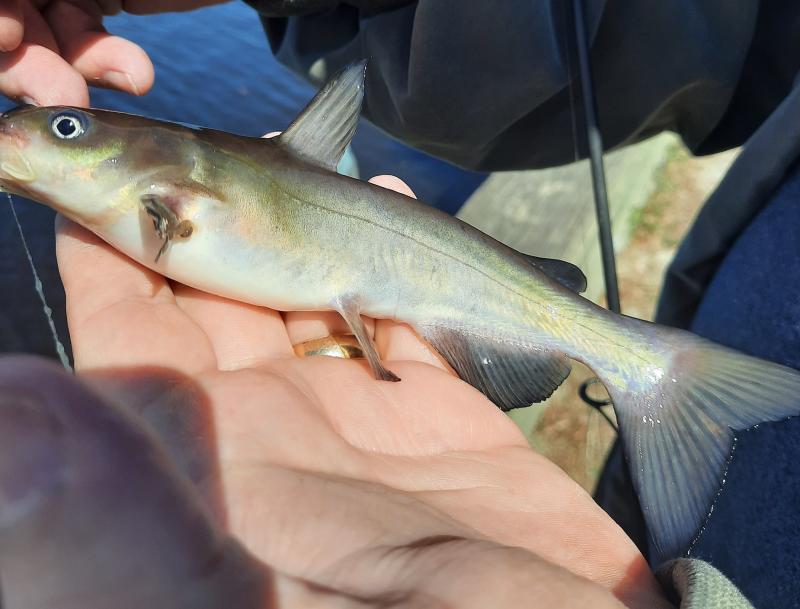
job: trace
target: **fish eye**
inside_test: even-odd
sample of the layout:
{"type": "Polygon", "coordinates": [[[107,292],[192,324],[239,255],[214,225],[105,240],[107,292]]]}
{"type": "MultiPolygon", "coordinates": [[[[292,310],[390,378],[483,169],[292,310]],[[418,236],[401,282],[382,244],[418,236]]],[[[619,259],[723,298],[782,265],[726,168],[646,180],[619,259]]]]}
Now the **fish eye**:
{"type": "Polygon", "coordinates": [[[61,113],[54,116],[51,121],[51,129],[56,136],[61,139],[73,139],[79,137],[85,130],[81,117],[73,113],[61,113]]]}

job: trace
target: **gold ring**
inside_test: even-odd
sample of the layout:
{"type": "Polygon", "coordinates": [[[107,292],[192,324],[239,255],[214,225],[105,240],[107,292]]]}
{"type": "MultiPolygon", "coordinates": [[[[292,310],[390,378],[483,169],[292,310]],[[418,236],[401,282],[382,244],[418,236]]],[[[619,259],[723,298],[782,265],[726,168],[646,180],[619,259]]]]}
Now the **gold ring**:
{"type": "Polygon", "coordinates": [[[298,344],[293,347],[295,354],[301,357],[316,356],[326,356],[347,359],[364,358],[364,354],[355,336],[350,334],[337,334],[307,341],[298,344]]]}

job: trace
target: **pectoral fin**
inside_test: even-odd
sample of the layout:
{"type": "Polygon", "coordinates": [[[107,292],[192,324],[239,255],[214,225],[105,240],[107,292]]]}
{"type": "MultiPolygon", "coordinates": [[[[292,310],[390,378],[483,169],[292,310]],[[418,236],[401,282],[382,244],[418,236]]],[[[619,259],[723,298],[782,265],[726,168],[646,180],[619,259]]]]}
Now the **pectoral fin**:
{"type": "Polygon", "coordinates": [[[376,379],[381,380],[395,382],[402,380],[385,367],[382,362],[372,339],[369,335],[360,314],[360,310],[356,301],[351,299],[344,299],[339,302],[338,310],[347,323],[358,341],[371,368],[376,379]]]}
{"type": "Polygon", "coordinates": [[[337,74],[321,89],[304,110],[277,139],[278,143],[295,155],[309,162],[333,171],[335,170],[355,132],[359,117],[364,94],[364,85],[366,61],[361,61],[350,65],[337,74]]]}
{"type": "Polygon", "coordinates": [[[193,224],[187,220],[181,220],[164,201],[161,196],[153,194],[146,194],[140,198],[145,211],[152,220],[156,233],[163,242],[155,258],[156,263],[167,250],[172,240],[177,237],[185,239],[190,237],[194,229],[193,224]]]}

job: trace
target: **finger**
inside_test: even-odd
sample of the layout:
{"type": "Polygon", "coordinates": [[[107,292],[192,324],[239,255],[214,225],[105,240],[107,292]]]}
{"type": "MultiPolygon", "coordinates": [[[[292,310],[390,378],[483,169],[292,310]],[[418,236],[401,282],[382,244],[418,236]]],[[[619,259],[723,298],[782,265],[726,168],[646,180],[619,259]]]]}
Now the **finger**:
{"type": "Polygon", "coordinates": [[[375,320],[375,344],[383,359],[387,361],[416,361],[428,364],[455,375],[454,371],[437,352],[418,336],[416,332],[408,325],[388,320],[375,320]]]}
{"type": "Polygon", "coordinates": [[[89,101],[88,89],[84,78],[58,55],[41,46],[23,43],[14,52],[0,54],[0,92],[8,97],[41,106],[58,105],[87,106],[89,101]]]}
{"type": "Polygon", "coordinates": [[[152,87],[154,76],[153,64],[143,49],[132,42],[116,36],[109,35],[102,26],[102,14],[95,2],[57,0],[47,7],[45,14],[64,58],[89,82],[94,85],[121,90],[134,95],[142,95],[152,87]]]}
{"type": "MultiPolygon", "coordinates": [[[[336,334],[353,334],[345,320],[337,312],[286,312],[284,318],[287,332],[291,344],[296,345],[308,341],[336,334]]],[[[374,337],[374,319],[363,317],[370,337],[374,337]]]]}
{"type": "Polygon", "coordinates": [[[57,54],[59,53],[59,49],[50,27],[47,23],[37,7],[31,2],[24,0],[20,0],[24,27],[23,42],[44,47],[57,54]]]}
{"type": "Polygon", "coordinates": [[[293,355],[292,347],[281,314],[273,310],[237,302],[203,292],[177,284],[174,288],[176,300],[181,309],[202,328],[211,341],[219,368],[223,370],[236,370],[252,366],[277,357],[288,357],[293,355]]]}
{"type": "MultiPolygon", "coordinates": [[[[488,607],[503,609],[527,607],[571,609],[626,609],[624,605],[608,590],[521,548],[506,546],[488,540],[444,535],[437,535],[392,548],[384,546],[355,556],[333,570],[334,574],[357,582],[359,592],[370,599],[380,595],[401,581],[406,589],[414,592],[407,597],[409,607],[428,606],[424,599],[436,599],[435,606],[474,609],[488,607]]],[[[651,596],[645,606],[655,609],[669,607],[651,596]]]]}
{"type": "Polygon", "coordinates": [[[400,193],[416,199],[416,196],[412,189],[401,179],[392,175],[379,175],[370,179],[369,182],[377,185],[400,193]]]}
{"type": "Polygon", "coordinates": [[[110,609],[148,607],[260,609],[267,606],[272,586],[271,574],[229,538],[213,527],[201,502],[153,438],[127,412],[108,405],[50,362],[32,358],[7,358],[0,361],[0,445],[4,446],[0,477],[0,570],[3,583],[3,602],[10,607],[44,607],[110,609]]]}
{"type": "Polygon", "coordinates": [[[67,316],[77,369],[145,366],[170,368],[188,375],[217,367],[210,341],[199,327],[176,305],[173,293],[163,277],[139,265],[104,243],[96,236],[72,222],[61,219],[57,226],[57,257],[67,299],[67,316]]]}
{"type": "Polygon", "coordinates": [[[16,49],[22,41],[24,32],[24,19],[22,10],[20,4],[20,0],[6,0],[0,7],[0,52],[7,52],[16,49]]]}
{"type": "Polygon", "coordinates": [[[88,104],[89,97],[86,83],[82,76],[59,55],[57,45],[48,26],[38,11],[26,1],[23,6],[25,30],[23,42],[11,52],[0,54],[0,92],[9,97],[40,105],[71,105],[84,106],[88,104]]]}
{"type": "Polygon", "coordinates": [[[188,11],[195,10],[199,8],[223,3],[230,0],[122,0],[123,10],[131,14],[140,15],[155,13],[188,11]]]}
{"type": "Polygon", "coordinates": [[[123,11],[123,0],[85,0],[95,2],[103,16],[113,16],[123,11]]]}

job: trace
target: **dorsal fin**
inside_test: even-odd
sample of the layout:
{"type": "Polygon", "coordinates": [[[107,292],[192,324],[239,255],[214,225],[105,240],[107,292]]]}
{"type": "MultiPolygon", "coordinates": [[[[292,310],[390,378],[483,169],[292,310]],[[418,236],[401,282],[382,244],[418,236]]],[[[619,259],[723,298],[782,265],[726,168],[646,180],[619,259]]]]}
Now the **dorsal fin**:
{"type": "Polygon", "coordinates": [[[543,258],[522,254],[533,266],[553,279],[569,289],[577,293],[581,293],[585,291],[587,286],[587,280],[580,268],[573,264],[562,260],[556,259],[543,258]]]}
{"type": "Polygon", "coordinates": [[[295,155],[309,162],[334,171],[352,138],[355,132],[359,117],[364,94],[364,83],[366,68],[366,59],[349,65],[332,78],[317,94],[286,130],[277,139],[279,143],[288,149],[295,155]]]}

